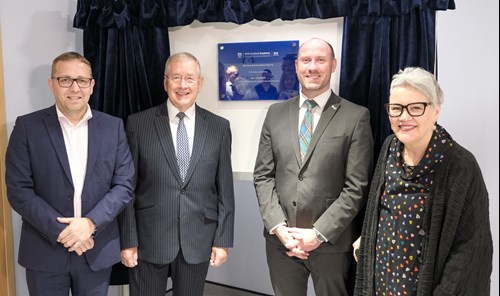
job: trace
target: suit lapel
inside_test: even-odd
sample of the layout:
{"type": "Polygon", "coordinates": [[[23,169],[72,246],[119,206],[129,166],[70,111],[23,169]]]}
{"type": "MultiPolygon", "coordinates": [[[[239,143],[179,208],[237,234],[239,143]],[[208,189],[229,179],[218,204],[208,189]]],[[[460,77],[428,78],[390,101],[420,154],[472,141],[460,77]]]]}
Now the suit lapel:
{"type": "Polygon", "coordinates": [[[304,158],[303,164],[306,163],[312,154],[321,136],[332,120],[334,116],[341,107],[340,101],[340,97],[332,93],[324,108],[317,126],[314,131],[306,154],[304,158]]]}
{"type": "Polygon", "coordinates": [[[52,108],[48,109],[47,113],[47,117],[44,118],[44,122],[46,126],[48,134],[61,165],[67,177],[71,184],[73,184],[69,162],[65,146],[64,139],[59,121],[57,115],[55,104],[52,108]]]}
{"type": "Polygon", "coordinates": [[[101,119],[98,113],[93,112],[92,117],[88,122],[88,146],[87,165],[85,179],[83,188],[86,188],[88,184],[87,183],[91,178],[91,174],[93,173],[93,169],[96,163],[102,142],[102,139],[100,130],[101,119]]]}
{"type": "Polygon", "coordinates": [[[170,123],[168,115],[167,104],[165,103],[159,106],[155,115],[154,122],[155,129],[158,139],[163,150],[168,164],[175,176],[178,182],[182,184],[182,182],[176,157],[174,143],[172,138],[172,134],[170,128],[170,123]]]}
{"type": "Polygon", "coordinates": [[[206,140],[206,138],[208,127],[208,123],[206,114],[203,109],[199,108],[196,104],[196,116],[194,137],[193,144],[193,151],[192,151],[188,170],[186,174],[185,180],[185,184],[187,184],[193,173],[195,168],[201,157],[206,140]]]}
{"type": "Polygon", "coordinates": [[[302,161],[301,159],[299,143],[298,136],[299,130],[298,132],[299,112],[300,108],[299,103],[299,98],[298,96],[293,99],[289,101],[288,110],[289,118],[290,134],[290,138],[292,142],[292,145],[296,159],[298,165],[301,166],[302,161]]]}

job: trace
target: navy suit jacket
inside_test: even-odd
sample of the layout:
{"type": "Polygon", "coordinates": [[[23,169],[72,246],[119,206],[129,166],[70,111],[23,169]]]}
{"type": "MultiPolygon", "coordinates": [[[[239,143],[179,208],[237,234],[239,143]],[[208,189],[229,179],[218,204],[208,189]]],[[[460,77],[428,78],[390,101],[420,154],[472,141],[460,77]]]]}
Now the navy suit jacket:
{"type": "Polygon", "coordinates": [[[157,264],[167,264],[172,262],[181,250],[186,261],[191,264],[196,264],[210,260],[211,246],[222,247],[233,247],[234,209],[234,193],[231,160],[231,134],[229,121],[197,106],[193,149],[189,166],[184,183],[181,181],[168,117],[167,102],[163,104],[129,116],[127,123],[127,134],[136,169],[136,186],[135,199],[120,216],[121,228],[122,248],[138,247],[138,255],[141,260],[157,264]]]}
{"type": "MultiPolygon", "coordinates": [[[[26,115],[18,117],[10,137],[6,158],[6,182],[8,199],[13,209],[21,216],[23,221],[19,251],[19,264],[29,269],[52,272],[64,270],[68,265],[69,253],[65,247],[57,242],[57,238],[66,225],[58,222],[56,217],[74,217],[73,200],[74,189],[62,131],[55,106],[26,115]]],[[[98,270],[109,267],[120,260],[119,232],[117,216],[133,198],[133,180],[134,168],[125,133],[122,120],[92,109],[93,116],[88,123],[88,157],[86,173],[82,195],[82,216],[89,217],[95,222],[97,231],[94,237],[94,247],[83,254],[92,270],[98,270]]]]}

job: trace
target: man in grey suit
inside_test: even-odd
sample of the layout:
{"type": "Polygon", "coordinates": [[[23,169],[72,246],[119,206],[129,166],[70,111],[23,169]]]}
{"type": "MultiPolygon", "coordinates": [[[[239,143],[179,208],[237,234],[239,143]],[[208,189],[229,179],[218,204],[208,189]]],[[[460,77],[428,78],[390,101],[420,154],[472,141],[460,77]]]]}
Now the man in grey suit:
{"type": "Polygon", "coordinates": [[[132,115],[128,119],[126,129],[132,155],[136,169],[136,198],[121,215],[122,263],[129,267],[130,295],[135,296],[164,296],[170,274],[173,284],[173,296],[202,296],[209,265],[220,266],[227,260],[228,248],[233,246],[234,208],[234,195],[231,160],[231,133],[228,121],[196,105],[195,101],[203,83],[199,61],[190,53],[178,53],[169,57],[165,66],[164,86],[169,99],[163,104],[132,115]]]}
{"type": "Polygon", "coordinates": [[[254,182],[265,229],[267,259],[273,288],[277,296],[303,296],[307,294],[307,282],[311,274],[316,294],[320,296],[347,295],[347,275],[352,260],[351,245],[358,235],[353,220],[365,204],[373,160],[373,144],[367,109],[340,98],[330,88],[331,75],[337,69],[333,48],[326,41],[314,38],[301,45],[296,62],[296,70],[301,86],[300,96],[270,107],[263,125],[254,172],[254,182]]]}

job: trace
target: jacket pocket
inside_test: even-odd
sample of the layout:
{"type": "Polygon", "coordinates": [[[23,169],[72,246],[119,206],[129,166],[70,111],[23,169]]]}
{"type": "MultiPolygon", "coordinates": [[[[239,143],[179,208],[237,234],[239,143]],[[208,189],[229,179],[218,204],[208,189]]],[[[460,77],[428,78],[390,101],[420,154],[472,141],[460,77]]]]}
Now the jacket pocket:
{"type": "Polygon", "coordinates": [[[218,219],[218,211],[214,209],[210,208],[205,208],[205,224],[213,223],[217,223],[218,219]]]}

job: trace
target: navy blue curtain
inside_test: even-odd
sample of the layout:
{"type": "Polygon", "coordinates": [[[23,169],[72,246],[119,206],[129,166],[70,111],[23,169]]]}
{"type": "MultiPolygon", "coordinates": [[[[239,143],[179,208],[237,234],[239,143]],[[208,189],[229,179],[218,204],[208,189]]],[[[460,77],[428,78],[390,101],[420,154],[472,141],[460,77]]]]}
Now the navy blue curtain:
{"type": "Polygon", "coordinates": [[[350,0],[284,0],[200,0],[172,0],[163,2],[168,2],[169,25],[174,26],[187,25],[196,20],[203,22],[230,22],[238,24],[246,23],[253,20],[270,21],[277,19],[288,20],[311,18],[311,17],[323,19],[349,15],[350,9],[350,0]]]}
{"type": "Polygon", "coordinates": [[[92,108],[126,119],[128,115],[148,108],[165,101],[166,95],[163,86],[163,78],[164,64],[169,55],[168,22],[166,10],[161,1],[87,0],[79,0],[73,26],[83,29],[84,42],[84,56],[92,63],[93,73],[96,84],[89,103],[92,108]]]}
{"type": "Polygon", "coordinates": [[[390,132],[389,122],[383,106],[388,100],[391,77],[400,69],[410,66],[418,66],[424,68],[433,73],[436,67],[435,16],[435,10],[421,10],[415,9],[404,14],[393,16],[370,16],[348,17],[344,18],[344,28],[342,50],[342,59],[339,94],[358,104],[365,106],[370,110],[372,131],[375,143],[376,156],[385,138],[390,132]]]}
{"type": "Polygon", "coordinates": [[[238,24],[246,23],[252,20],[271,21],[276,19],[289,20],[312,18],[324,19],[337,17],[354,16],[393,16],[406,14],[414,10],[446,10],[455,8],[454,0],[406,0],[402,1],[390,0],[165,0],[157,2],[162,2],[167,9],[169,18],[169,26],[178,26],[187,25],[196,20],[203,22],[230,22],[238,24]]]}

